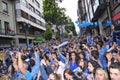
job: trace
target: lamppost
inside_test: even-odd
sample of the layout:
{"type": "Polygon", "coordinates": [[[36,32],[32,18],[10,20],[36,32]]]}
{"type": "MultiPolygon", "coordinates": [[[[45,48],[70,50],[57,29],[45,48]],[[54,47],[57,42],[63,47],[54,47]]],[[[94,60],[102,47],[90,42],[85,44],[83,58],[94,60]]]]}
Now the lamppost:
{"type": "Polygon", "coordinates": [[[26,42],[25,41],[26,45],[27,49],[28,47],[29,42],[28,44],[28,42],[27,35],[29,31],[28,31],[30,27],[30,24],[25,22],[23,22],[23,24],[25,35],[25,40],[26,42]]]}

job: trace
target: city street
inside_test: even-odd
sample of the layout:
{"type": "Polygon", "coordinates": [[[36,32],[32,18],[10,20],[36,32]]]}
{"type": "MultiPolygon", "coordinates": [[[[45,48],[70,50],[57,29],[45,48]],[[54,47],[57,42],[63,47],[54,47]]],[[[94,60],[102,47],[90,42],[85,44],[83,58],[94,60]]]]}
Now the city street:
{"type": "Polygon", "coordinates": [[[120,80],[120,0],[0,0],[0,80],[120,80]]]}

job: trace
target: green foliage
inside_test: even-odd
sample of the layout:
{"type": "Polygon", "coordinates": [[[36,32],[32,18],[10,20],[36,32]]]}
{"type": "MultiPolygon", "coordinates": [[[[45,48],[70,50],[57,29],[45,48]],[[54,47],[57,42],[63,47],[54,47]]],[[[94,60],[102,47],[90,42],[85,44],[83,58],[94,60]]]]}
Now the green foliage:
{"type": "Polygon", "coordinates": [[[34,43],[45,42],[45,39],[43,37],[39,36],[35,37],[35,39],[33,41],[34,43]]]}
{"type": "Polygon", "coordinates": [[[65,12],[66,11],[65,8],[60,8],[58,5],[58,3],[56,3],[56,0],[44,0],[43,3],[43,13],[45,21],[49,23],[50,22],[56,25],[56,27],[58,31],[56,34],[56,39],[60,38],[59,37],[60,29],[59,31],[58,25],[67,24],[69,23],[73,25],[72,26],[70,25],[67,26],[68,30],[66,29],[68,32],[69,30],[72,31],[73,35],[76,35],[75,27],[70,18],[66,17],[65,12]]]}
{"type": "Polygon", "coordinates": [[[70,18],[68,16],[68,18],[66,22],[65,29],[69,34],[72,30],[73,35],[76,36],[77,35],[74,24],[70,18]]]}
{"type": "Polygon", "coordinates": [[[52,39],[52,31],[49,25],[48,27],[47,25],[45,35],[45,39],[48,40],[52,39]]]}
{"type": "Polygon", "coordinates": [[[58,25],[62,24],[64,20],[63,20],[65,16],[65,8],[61,8],[58,6],[58,2],[57,4],[55,0],[44,0],[43,3],[43,12],[44,18],[46,22],[50,22],[54,24],[58,25]]]}
{"type": "Polygon", "coordinates": [[[66,11],[65,8],[60,8],[58,5],[58,3],[56,3],[56,0],[44,0],[43,3],[43,12],[44,18],[47,23],[51,23],[56,25],[56,28],[58,31],[56,35],[56,39],[59,39],[59,35],[60,31],[58,27],[58,25],[60,25],[64,24],[66,19],[65,12],[66,11]]]}
{"type": "Polygon", "coordinates": [[[60,35],[59,32],[56,32],[56,36],[55,34],[56,39],[59,39],[60,35]]]}
{"type": "Polygon", "coordinates": [[[70,35],[66,32],[65,34],[64,32],[64,38],[68,38],[69,36],[70,35]]]}

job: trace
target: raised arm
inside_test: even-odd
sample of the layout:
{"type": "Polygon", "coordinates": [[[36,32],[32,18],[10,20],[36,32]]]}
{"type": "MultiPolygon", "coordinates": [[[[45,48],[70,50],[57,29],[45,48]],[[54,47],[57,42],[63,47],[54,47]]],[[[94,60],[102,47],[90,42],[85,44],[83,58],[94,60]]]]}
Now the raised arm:
{"type": "Polygon", "coordinates": [[[22,53],[21,52],[17,53],[18,55],[18,65],[20,72],[24,75],[26,75],[26,69],[23,63],[23,61],[21,57],[22,57],[22,53]]]}

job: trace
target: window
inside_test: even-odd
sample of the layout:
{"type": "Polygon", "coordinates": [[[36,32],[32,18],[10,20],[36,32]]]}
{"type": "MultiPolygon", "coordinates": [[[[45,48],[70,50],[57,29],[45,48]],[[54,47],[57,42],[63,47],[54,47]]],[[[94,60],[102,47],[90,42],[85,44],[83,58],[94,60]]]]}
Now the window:
{"type": "Polygon", "coordinates": [[[16,9],[16,13],[17,17],[21,17],[21,10],[20,9],[16,9]]]}
{"type": "Polygon", "coordinates": [[[5,28],[5,34],[8,34],[9,33],[8,28],[9,26],[9,22],[4,22],[5,28]]]}
{"type": "Polygon", "coordinates": [[[0,34],[2,32],[2,28],[1,19],[0,22],[0,34]]]}
{"type": "Polygon", "coordinates": [[[27,1],[26,6],[29,10],[29,3],[27,1]]]}
{"type": "Polygon", "coordinates": [[[2,8],[3,12],[8,13],[8,6],[6,2],[2,1],[2,8]]]}
{"type": "Polygon", "coordinates": [[[36,14],[41,17],[42,17],[42,14],[37,10],[36,9],[36,14]]]}
{"type": "Polygon", "coordinates": [[[35,9],[32,5],[31,10],[31,11],[35,12],[35,9]]]}
{"type": "Polygon", "coordinates": [[[24,0],[21,2],[23,6],[27,7],[27,3],[29,3],[25,0],[24,0]]]}
{"type": "Polygon", "coordinates": [[[24,26],[25,28],[24,23],[19,23],[19,32],[21,33],[25,33],[25,31],[24,26]]]}
{"type": "Polygon", "coordinates": [[[36,13],[39,17],[40,14],[41,13],[37,10],[36,9],[36,13]]]}
{"type": "Polygon", "coordinates": [[[35,12],[35,8],[33,6],[29,4],[29,9],[34,12],[35,12]]]}
{"type": "Polygon", "coordinates": [[[36,23],[40,25],[42,24],[41,21],[37,20],[36,19],[36,23]]]}
{"type": "Polygon", "coordinates": [[[35,0],[35,4],[39,7],[40,7],[39,1],[38,3],[36,0],[35,0]]]}
{"type": "Polygon", "coordinates": [[[35,23],[36,23],[36,19],[34,17],[30,16],[30,20],[35,23]]]}
{"type": "Polygon", "coordinates": [[[0,30],[2,28],[1,21],[0,19],[0,30]]]}
{"type": "Polygon", "coordinates": [[[22,17],[26,18],[27,20],[28,18],[28,14],[26,12],[22,11],[21,12],[22,17]]]}

